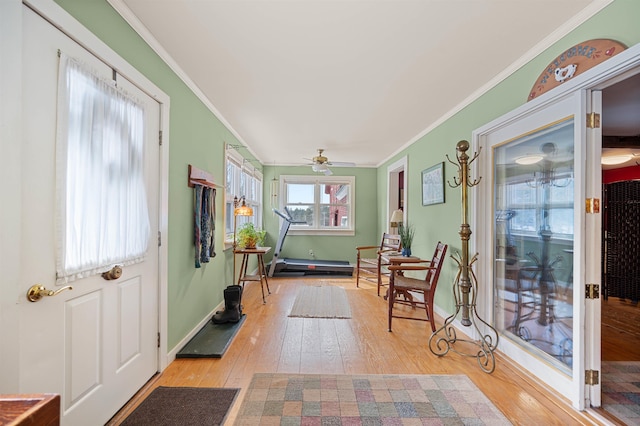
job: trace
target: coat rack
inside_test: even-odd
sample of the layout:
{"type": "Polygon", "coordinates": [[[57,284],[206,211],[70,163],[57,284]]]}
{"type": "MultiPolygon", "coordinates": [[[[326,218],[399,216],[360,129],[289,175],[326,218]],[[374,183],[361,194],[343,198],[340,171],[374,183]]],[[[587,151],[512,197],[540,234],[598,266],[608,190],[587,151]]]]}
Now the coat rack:
{"type": "Polygon", "coordinates": [[[189,164],[188,167],[188,186],[193,188],[196,184],[212,188],[220,188],[220,185],[215,184],[214,180],[213,175],[203,170],[189,164]]]}
{"type": "Polygon", "coordinates": [[[462,252],[457,254],[458,258],[451,256],[457,262],[459,270],[453,285],[453,290],[456,307],[455,313],[447,318],[442,326],[432,334],[429,340],[429,347],[432,353],[438,356],[444,356],[450,351],[466,356],[476,358],[481,369],[487,373],[492,373],[495,368],[495,358],[493,353],[498,343],[498,334],[496,329],[479,317],[476,309],[477,289],[478,283],[472,268],[478,257],[477,252],[470,260],[469,255],[469,241],[472,233],[468,221],[468,188],[476,186],[481,179],[470,181],[468,166],[479,156],[478,152],[470,159],[466,152],[469,148],[469,141],[463,140],[456,144],[456,156],[457,162],[452,161],[447,154],[447,160],[458,168],[458,177],[453,178],[454,184],[448,183],[451,188],[462,187],[462,222],[459,232],[462,244],[462,252]],[[462,339],[458,337],[452,323],[460,315],[461,324],[466,327],[474,326],[475,334],[480,336],[479,340],[462,339]],[[486,335],[480,328],[479,323],[484,324],[483,329],[488,330],[486,335]],[[455,343],[462,343],[457,349],[455,343]]]}

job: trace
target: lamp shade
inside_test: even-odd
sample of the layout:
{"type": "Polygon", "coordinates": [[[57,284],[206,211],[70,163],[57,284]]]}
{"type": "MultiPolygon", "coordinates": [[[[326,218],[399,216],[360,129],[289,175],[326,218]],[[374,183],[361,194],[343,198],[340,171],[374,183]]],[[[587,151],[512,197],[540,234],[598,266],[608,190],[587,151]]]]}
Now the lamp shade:
{"type": "Polygon", "coordinates": [[[235,216],[253,216],[253,210],[250,206],[243,205],[242,206],[235,208],[234,213],[235,216]]]}
{"type": "Polygon", "coordinates": [[[395,225],[396,227],[398,223],[402,223],[403,221],[403,211],[398,209],[398,210],[393,211],[392,216],[391,214],[390,222],[393,224],[397,224],[395,225]]]}
{"type": "Polygon", "coordinates": [[[243,196],[241,199],[241,204],[240,206],[236,205],[238,204],[234,199],[234,216],[253,216],[253,209],[249,206],[246,205],[245,197],[243,196]]]}

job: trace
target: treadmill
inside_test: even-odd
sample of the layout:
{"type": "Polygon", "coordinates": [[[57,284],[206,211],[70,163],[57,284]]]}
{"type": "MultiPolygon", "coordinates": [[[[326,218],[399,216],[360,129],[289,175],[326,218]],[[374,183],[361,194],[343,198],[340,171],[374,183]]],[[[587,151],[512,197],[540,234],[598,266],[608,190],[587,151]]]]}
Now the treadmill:
{"type": "Polygon", "coordinates": [[[353,272],[353,266],[347,261],[338,261],[334,260],[328,261],[323,260],[303,259],[280,258],[280,253],[291,224],[306,224],[306,221],[297,221],[293,220],[287,206],[284,213],[274,208],[273,211],[283,219],[277,243],[274,251],[273,258],[268,269],[268,277],[289,276],[324,275],[340,275],[351,276],[353,272]]]}

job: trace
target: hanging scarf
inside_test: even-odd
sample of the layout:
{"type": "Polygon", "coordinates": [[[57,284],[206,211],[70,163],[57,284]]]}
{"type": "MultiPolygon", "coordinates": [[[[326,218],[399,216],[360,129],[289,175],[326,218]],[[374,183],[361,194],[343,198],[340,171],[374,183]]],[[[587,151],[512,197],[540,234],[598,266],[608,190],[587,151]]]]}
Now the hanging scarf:
{"type": "Polygon", "coordinates": [[[215,198],[216,192],[215,188],[211,188],[200,185],[195,185],[194,219],[195,243],[195,267],[200,268],[202,263],[208,263],[211,257],[215,257],[214,245],[215,237],[214,233],[215,229],[215,198]]]}

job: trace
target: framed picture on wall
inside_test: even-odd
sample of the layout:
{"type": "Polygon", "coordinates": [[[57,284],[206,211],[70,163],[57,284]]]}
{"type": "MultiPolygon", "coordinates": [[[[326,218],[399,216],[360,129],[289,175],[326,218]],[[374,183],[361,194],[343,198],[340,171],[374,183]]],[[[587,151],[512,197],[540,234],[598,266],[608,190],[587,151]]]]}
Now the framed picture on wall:
{"type": "Polygon", "coordinates": [[[422,205],[425,206],[435,204],[445,203],[444,180],[444,161],[422,171],[421,175],[422,181],[422,205]]]}

